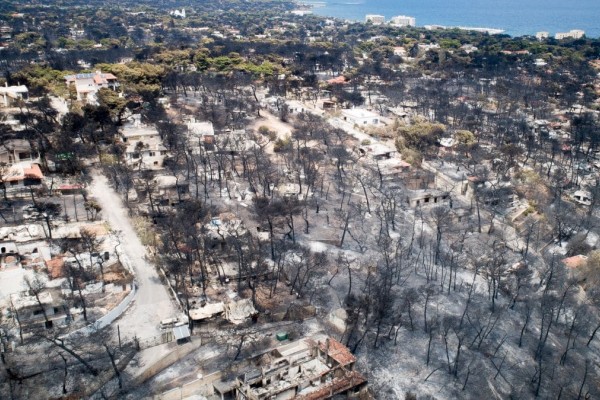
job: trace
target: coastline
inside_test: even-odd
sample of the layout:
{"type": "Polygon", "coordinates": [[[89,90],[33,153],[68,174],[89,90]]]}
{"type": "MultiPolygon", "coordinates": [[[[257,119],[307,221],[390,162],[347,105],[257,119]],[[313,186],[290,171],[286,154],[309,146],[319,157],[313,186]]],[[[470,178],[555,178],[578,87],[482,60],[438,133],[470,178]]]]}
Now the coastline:
{"type": "MultiPolygon", "coordinates": [[[[500,24],[486,24],[481,18],[473,18],[473,21],[479,21],[484,23],[480,25],[476,22],[472,25],[463,18],[443,18],[434,20],[435,16],[430,16],[426,19],[420,15],[416,15],[417,23],[416,28],[428,29],[432,28],[437,29],[457,29],[485,33],[492,35],[506,35],[512,38],[534,36],[539,32],[550,32],[550,39],[564,32],[575,30],[583,30],[587,38],[594,39],[600,37],[600,28],[590,29],[585,22],[578,24],[577,20],[562,24],[553,23],[547,24],[540,22],[536,24],[524,23],[500,24]],[[420,19],[425,21],[419,24],[420,19]]],[[[386,18],[386,22],[393,15],[403,14],[403,10],[395,12],[396,8],[390,9],[389,4],[382,4],[382,8],[378,8],[366,1],[331,1],[319,0],[309,1],[295,0],[296,10],[306,14],[312,14],[317,16],[355,23],[365,23],[364,17],[369,14],[380,14],[386,18]],[[340,12],[333,12],[339,8],[340,12]],[[358,10],[356,6],[361,6],[358,10]]],[[[407,11],[406,15],[414,16],[417,14],[407,11]]],[[[576,17],[571,15],[571,20],[576,17]]]]}
{"type": "MultiPolygon", "coordinates": [[[[331,18],[356,23],[365,23],[365,20],[343,18],[334,16],[326,16],[313,13],[313,9],[318,8],[327,7],[327,1],[320,1],[293,1],[296,6],[291,12],[299,15],[306,14],[311,14],[326,18],[331,18]]],[[[499,28],[480,27],[458,26],[448,26],[433,24],[429,24],[421,26],[415,25],[414,28],[420,28],[430,30],[440,29],[447,30],[455,29],[485,33],[493,35],[506,33],[505,29],[499,28]]],[[[346,3],[341,3],[339,4],[354,5],[363,4],[363,2],[350,2],[346,3]]]]}

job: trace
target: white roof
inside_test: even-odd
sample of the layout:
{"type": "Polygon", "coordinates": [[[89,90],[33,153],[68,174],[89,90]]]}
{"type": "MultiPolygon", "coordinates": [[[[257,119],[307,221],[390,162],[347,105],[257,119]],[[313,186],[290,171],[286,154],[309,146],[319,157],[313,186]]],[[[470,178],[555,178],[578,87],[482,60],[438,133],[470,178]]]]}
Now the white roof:
{"type": "Polygon", "coordinates": [[[12,297],[13,304],[15,308],[19,309],[36,306],[40,303],[45,305],[53,303],[53,298],[51,293],[45,291],[38,294],[39,299],[39,303],[35,296],[21,296],[17,294],[13,294],[12,297]]]}
{"type": "Polygon", "coordinates": [[[28,89],[27,87],[23,85],[19,85],[19,86],[8,86],[1,87],[0,85],[0,93],[8,93],[12,94],[19,93],[28,93],[28,89]]]}
{"type": "Polygon", "coordinates": [[[31,240],[44,238],[44,230],[42,226],[38,224],[29,224],[27,225],[22,225],[14,227],[0,227],[0,240],[13,240],[17,242],[26,242],[31,240]]]}
{"type": "Polygon", "coordinates": [[[0,271],[0,301],[4,302],[4,301],[8,302],[9,296],[27,290],[26,284],[24,282],[24,277],[26,276],[33,280],[34,274],[32,270],[21,268],[15,268],[13,269],[5,269],[0,271]]]}
{"type": "Polygon", "coordinates": [[[381,143],[375,143],[373,144],[360,147],[366,152],[374,156],[387,154],[390,153],[395,153],[396,149],[381,143]]]}
{"type": "Polygon", "coordinates": [[[191,335],[189,329],[187,325],[181,325],[173,328],[173,333],[174,335],[176,340],[184,339],[190,337],[191,335]]]}
{"type": "Polygon", "coordinates": [[[157,136],[147,136],[142,138],[132,140],[127,142],[128,144],[126,149],[126,153],[137,153],[138,151],[136,148],[138,143],[140,142],[143,144],[143,148],[139,150],[140,152],[149,151],[163,151],[167,150],[163,144],[161,139],[157,136]]]}
{"type": "Polygon", "coordinates": [[[342,113],[347,116],[353,118],[379,118],[379,114],[369,111],[365,109],[359,109],[353,108],[355,109],[346,109],[342,110],[342,113]]]}
{"type": "Polygon", "coordinates": [[[189,312],[190,318],[193,320],[202,320],[210,318],[215,315],[224,312],[224,304],[222,301],[217,303],[213,303],[207,304],[203,307],[196,309],[191,309],[189,312]]]}
{"type": "Polygon", "coordinates": [[[133,124],[128,124],[124,125],[122,131],[122,135],[124,138],[139,137],[159,137],[159,134],[157,130],[154,126],[139,125],[139,122],[137,123],[134,122],[133,124]]]}
{"type": "Polygon", "coordinates": [[[154,180],[159,188],[163,189],[166,188],[176,187],[177,183],[177,179],[175,176],[169,175],[159,175],[154,178],[154,180]]]}
{"type": "Polygon", "coordinates": [[[592,197],[591,193],[588,191],[582,190],[578,190],[574,192],[574,196],[580,196],[590,198],[592,197]]]}
{"type": "Polygon", "coordinates": [[[199,135],[214,135],[214,130],[212,122],[208,121],[204,121],[206,122],[189,122],[187,125],[188,129],[192,134],[199,135]]]}
{"type": "Polygon", "coordinates": [[[453,146],[455,142],[454,138],[444,138],[440,139],[440,145],[444,147],[451,147],[453,146]]]}

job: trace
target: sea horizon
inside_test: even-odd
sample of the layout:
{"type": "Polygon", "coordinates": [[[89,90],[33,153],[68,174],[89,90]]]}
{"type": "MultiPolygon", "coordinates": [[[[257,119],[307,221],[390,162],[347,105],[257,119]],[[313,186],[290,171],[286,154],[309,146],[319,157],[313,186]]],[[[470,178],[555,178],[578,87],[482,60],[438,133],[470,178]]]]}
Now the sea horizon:
{"type": "Polygon", "coordinates": [[[569,2],[554,0],[409,0],[402,1],[392,0],[350,0],[346,1],[332,0],[299,1],[300,4],[312,5],[312,12],[316,15],[360,22],[364,22],[367,14],[384,15],[387,23],[392,16],[403,15],[416,17],[416,26],[437,25],[452,27],[470,27],[498,29],[511,36],[533,35],[541,31],[549,32],[551,37],[560,32],[566,32],[576,29],[583,30],[587,37],[596,38],[600,37],[600,1],[588,0],[573,0],[569,2]]]}

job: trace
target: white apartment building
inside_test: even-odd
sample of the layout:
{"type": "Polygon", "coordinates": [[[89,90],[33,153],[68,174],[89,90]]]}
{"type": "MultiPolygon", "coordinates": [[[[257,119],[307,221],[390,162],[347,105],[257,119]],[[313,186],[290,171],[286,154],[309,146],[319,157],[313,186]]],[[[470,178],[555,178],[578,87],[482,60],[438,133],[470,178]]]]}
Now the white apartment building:
{"type": "Polygon", "coordinates": [[[365,18],[365,22],[370,22],[376,25],[384,24],[385,22],[385,17],[382,15],[371,14],[367,14],[365,18]]]}
{"type": "Polygon", "coordinates": [[[571,38],[576,39],[582,38],[585,34],[584,30],[580,30],[574,29],[576,30],[571,30],[568,32],[560,33],[556,33],[555,38],[555,39],[559,40],[571,38]]]}
{"type": "Polygon", "coordinates": [[[538,40],[543,40],[548,39],[550,35],[549,32],[543,31],[539,31],[541,32],[537,32],[535,36],[538,40]]]}
{"type": "Polygon", "coordinates": [[[396,26],[402,27],[407,26],[416,26],[416,19],[413,17],[402,15],[398,16],[395,16],[390,19],[390,24],[396,26]]]}

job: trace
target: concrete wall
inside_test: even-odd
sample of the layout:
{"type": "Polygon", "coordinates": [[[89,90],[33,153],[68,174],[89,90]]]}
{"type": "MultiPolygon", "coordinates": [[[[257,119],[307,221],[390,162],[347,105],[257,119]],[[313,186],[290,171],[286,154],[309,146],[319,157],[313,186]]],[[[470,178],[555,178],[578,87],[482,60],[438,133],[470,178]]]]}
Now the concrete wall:
{"type": "Polygon", "coordinates": [[[179,400],[194,395],[201,395],[206,397],[216,394],[213,386],[213,382],[221,378],[221,372],[216,372],[205,377],[192,381],[181,386],[168,391],[154,397],[155,400],[179,400]]]}
{"type": "Polygon", "coordinates": [[[171,352],[152,365],[148,366],[141,374],[135,377],[135,385],[140,385],[158,373],[182,358],[186,356],[200,347],[202,342],[199,337],[191,336],[191,341],[182,345],[178,345],[173,342],[168,345],[176,347],[171,352]]]}
{"type": "Polygon", "coordinates": [[[68,337],[74,334],[79,334],[88,335],[111,324],[115,320],[126,310],[134,298],[137,292],[136,285],[132,283],[132,290],[125,298],[122,302],[102,317],[93,323],[85,327],[70,333],[64,337],[68,337]]]}

